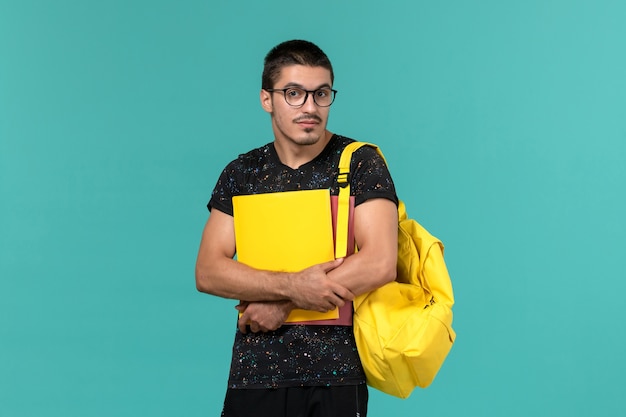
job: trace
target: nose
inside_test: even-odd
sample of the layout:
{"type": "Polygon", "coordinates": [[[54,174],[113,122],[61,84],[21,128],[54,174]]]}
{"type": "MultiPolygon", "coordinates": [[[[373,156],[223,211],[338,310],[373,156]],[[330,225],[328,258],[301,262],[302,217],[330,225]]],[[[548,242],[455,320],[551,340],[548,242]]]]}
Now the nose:
{"type": "Polygon", "coordinates": [[[314,112],[317,110],[317,106],[315,102],[313,97],[313,93],[309,93],[307,92],[304,103],[303,102],[302,108],[306,113],[314,112]]]}

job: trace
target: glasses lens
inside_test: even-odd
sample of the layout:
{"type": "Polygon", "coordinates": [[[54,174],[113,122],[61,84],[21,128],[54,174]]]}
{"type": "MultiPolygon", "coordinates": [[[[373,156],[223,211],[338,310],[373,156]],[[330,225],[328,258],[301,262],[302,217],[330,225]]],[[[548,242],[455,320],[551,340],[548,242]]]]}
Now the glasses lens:
{"type": "Polygon", "coordinates": [[[324,107],[330,106],[334,99],[334,92],[329,88],[320,88],[322,89],[315,90],[313,94],[314,99],[317,105],[324,107]]]}
{"type": "Polygon", "coordinates": [[[303,104],[307,93],[305,90],[298,88],[290,88],[284,91],[284,95],[285,93],[285,98],[288,104],[294,106],[299,106],[303,104]]]}

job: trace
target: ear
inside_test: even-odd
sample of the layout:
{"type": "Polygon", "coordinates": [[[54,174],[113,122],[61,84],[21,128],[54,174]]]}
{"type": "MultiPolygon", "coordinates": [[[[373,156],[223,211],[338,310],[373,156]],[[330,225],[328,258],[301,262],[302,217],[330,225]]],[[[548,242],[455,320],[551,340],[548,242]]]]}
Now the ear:
{"type": "Polygon", "coordinates": [[[271,114],[273,112],[273,108],[272,93],[269,92],[265,90],[261,89],[260,93],[260,97],[261,105],[265,111],[271,114]]]}

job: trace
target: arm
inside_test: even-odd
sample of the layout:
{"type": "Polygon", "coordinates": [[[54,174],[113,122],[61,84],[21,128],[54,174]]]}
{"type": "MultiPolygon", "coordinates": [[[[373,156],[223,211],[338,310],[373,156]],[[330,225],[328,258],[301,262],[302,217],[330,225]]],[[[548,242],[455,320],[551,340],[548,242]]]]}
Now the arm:
{"type": "Polygon", "coordinates": [[[358,252],[346,258],[343,264],[329,273],[330,277],[348,288],[353,294],[358,295],[372,290],[396,279],[397,249],[398,217],[397,208],[394,202],[383,198],[378,198],[366,201],[355,208],[354,219],[355,239],[358,248],[358,252]]]}
{"type": "Polygon", "coordinates": [[[236,251],[233,217],[218,210],[213,209],[204,229],[196,264],[196,286],[199,291],[223,297],[248,301],[290,301],[294,307],[324,312],[344,304],[345,300],[351,300],[353,295],[345,286],[329,278],[327,273],[341,264],[341,259],[313,266],[302,271],[291,273],[274,272],[254,269],[232,259],[236,251]]]}

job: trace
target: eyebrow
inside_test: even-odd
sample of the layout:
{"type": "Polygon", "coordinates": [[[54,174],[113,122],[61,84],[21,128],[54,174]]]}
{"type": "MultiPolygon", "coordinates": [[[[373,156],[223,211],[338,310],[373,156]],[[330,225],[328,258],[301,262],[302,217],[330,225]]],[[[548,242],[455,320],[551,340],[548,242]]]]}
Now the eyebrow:
{"type": "MultiPolygon", "coordinates": [[[[302,85],[294,82],[291,82],[287,84],[282,88],[294,88],[292,87],[299,88],[305,90],[307,89],[302,85]]],[[[315,91],[322,88],[331,88],[331,86],[327,83],[323,83],[325,84],[322,84],[312,90],[308,90],[311,91],[315,91]]]]}

